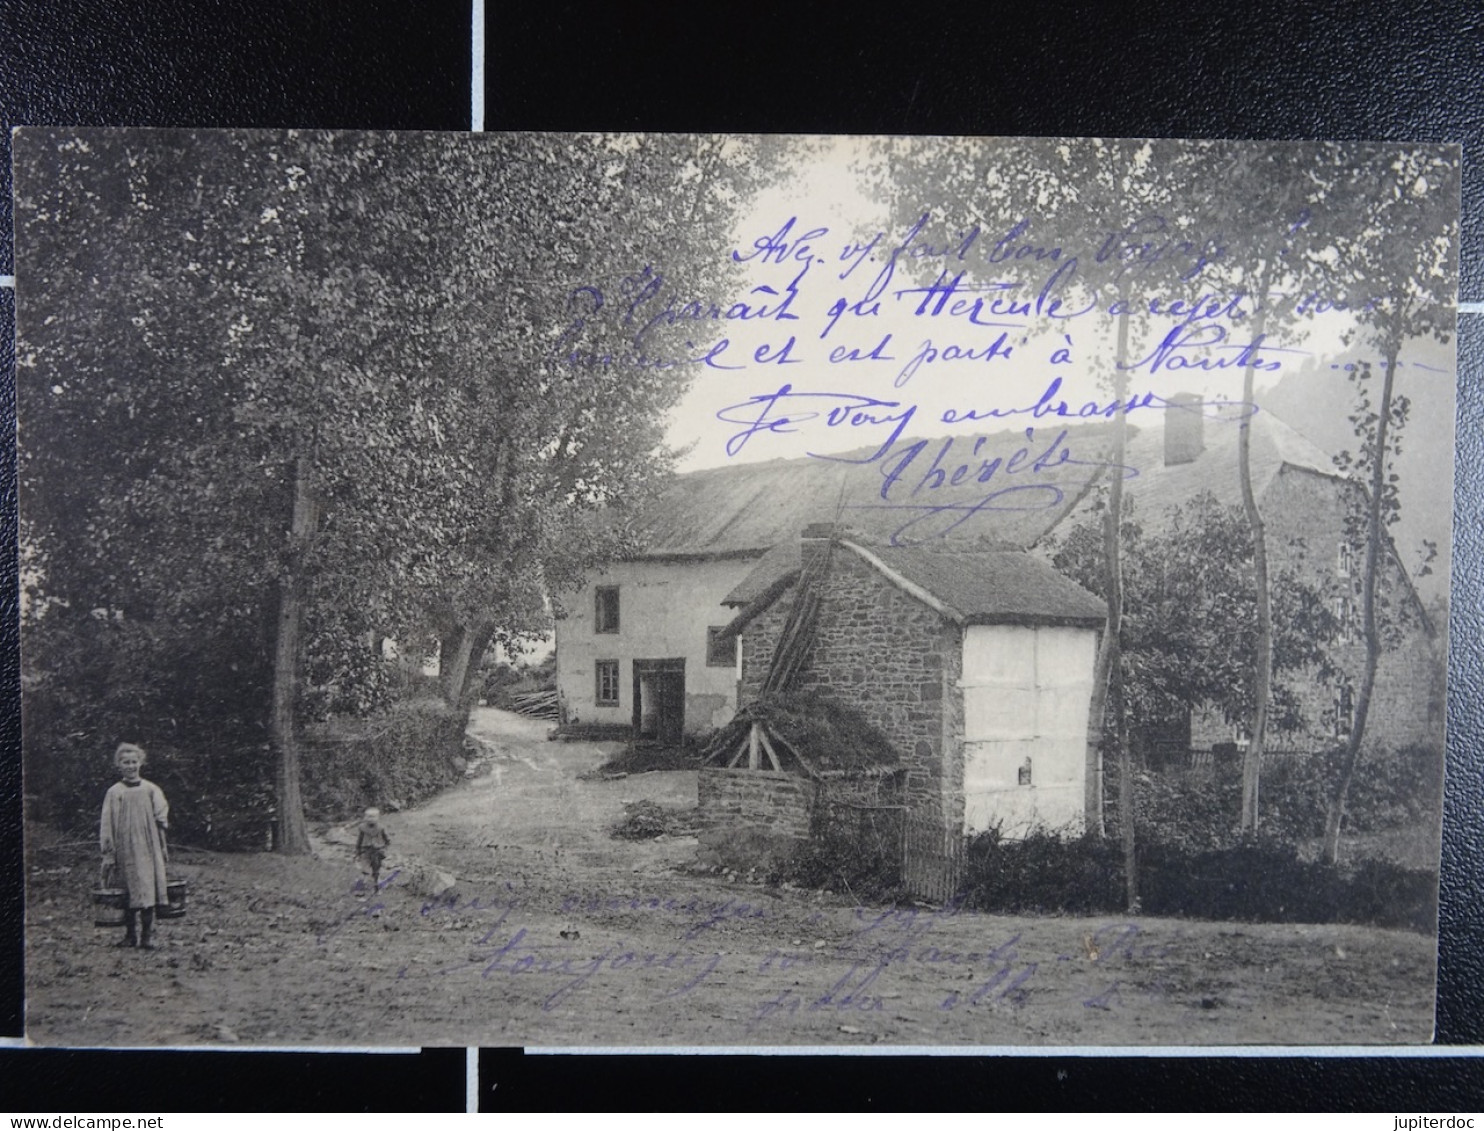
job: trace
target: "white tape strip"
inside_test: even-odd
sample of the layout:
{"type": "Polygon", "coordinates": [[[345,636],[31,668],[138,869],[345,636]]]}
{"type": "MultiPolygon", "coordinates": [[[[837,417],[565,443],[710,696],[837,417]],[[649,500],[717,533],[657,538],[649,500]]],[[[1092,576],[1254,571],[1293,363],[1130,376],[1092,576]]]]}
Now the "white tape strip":
{"type": "Polygon", "coordinates": [[[472,0],[471,43],[471,132],[484,132],[484,118],[485,64],[484,53],[485,31],[485,0],[472,0]]]}

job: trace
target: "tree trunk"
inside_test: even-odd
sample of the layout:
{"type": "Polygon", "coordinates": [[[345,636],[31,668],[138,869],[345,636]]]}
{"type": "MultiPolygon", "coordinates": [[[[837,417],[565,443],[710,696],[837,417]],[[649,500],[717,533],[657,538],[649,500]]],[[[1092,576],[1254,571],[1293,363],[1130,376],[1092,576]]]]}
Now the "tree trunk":
{"type": "Polygon", "coordinates": [[[472,642],[464,625],[455,624],[443,632],[439,640],[439,688],[441,696],[448,705],[455,706],[462,692],[467,672],[472,642]]]}
{"type": "Polygon", "coordinates": [[[1323,861],[1331,866],[1337,864],[1346,799],[1358,762],[1382,647],[1376,612],[1376,590],[1382,559],[1383,524],[1382,503],[1395,371],[1400,349],[1397,344],[1388,349],[1383,359],[1385,366],[1370,480],[1370,497],[1368,501],[1364,570],[1362,578],[1362,611],[1366,653],[1361,685],[1354,702],[1354,713],[1340,771],[1330,802],[1323,843],[1323,861]]]}
{"type": "Polygon", "coordinates": [[[480,662],[493,638],[494,626],[486,623],[471,625],[458,625],[443,637],[440,647],[440,690],[446,704],[464,714],[466,722],[475,700],[480,662]]]}
{"type": "Polygon", "coordinates": [[[1113,712],[1115,744],[1119,769],[1119,825],[1125,880],[1126,908],[1130,914],[1138,913],[1140,905],[1138,890],[1132,758],[1128,734],[1125,689],[1121,665],[1116,665],[1111,672],[1109,701],[1113,712]]]}
{"type": "MultiPolygon", "coordinates": [[[[1243,762],[1240,828],[1243,833],[1254,834],[1258,829],[1261,768],[1271,696],[1273,634],[1269,574],[1265,540],[1265,526],[1255,498],[1251,473],[1251,416],[1241,424],[1239,435],[1239,474],[1244,511],[1252,540],[1257,621],[1256,654],[1254,660],[1254,704],[1248,746],[1243,762]]],[[[1243,399],[1250,408],[1254,403],[1254,364],[1250,363],[1244,369],[1243,399]]],[[[1261,310],[1254,319],[1253,340],[1259,339],[1265,327],[1266,313],[1261,310]]]]}
{"type": "Polygon", "coordinates": [[[1116,638],[1106,629],[1100,640],[1095,666],[1089,713],[1087,746],[1085,764],[1084,805],[1084,826],[1086,831],[1101,837],[1106,835],[1104,754],[1103,750],[1107,704],[1107,689],[1112,662],[1116,653],[1116,638]]]}
{"type": "Polygon", "coordinates": [[[1121,564],[1121,526],[1123,506],[1123,472],[1127,442],[1127,372],[1123,367],[1127,358],[1130,323],[1127,296],[1123,295],[1123,312],[1119,317],[1114,386],[1116,399],[1120,407],[1114,418],[1114,474],[1110,486],[1109,507],[1104,529],[1108,626],[1105,639],[1109,644],[1109,705],[1113,714],[1115,744],[1119,770],[1119,824],[1125,870],[1127,909],[1132,914],[1139,910],[1133,804],[1132,760],[1127,728],[1126,707],[1121,662],[1121,634],[1123,603],[1121,564]]]}
{"type": "Polygon", "coordinates": [[[307,460],[298,456],[293,468],[293,509],[290,536],[290,566],[280,582],[280,602],[275,646],[270,724],[270,745],[276,765],[277,832],[276,849],[283,854],[304,855],[310,852],[300,785],[300,762],[294,712],[298,683],[304,583],[304,552],[316,526],[316,509],[309,489],[307,460]]]}

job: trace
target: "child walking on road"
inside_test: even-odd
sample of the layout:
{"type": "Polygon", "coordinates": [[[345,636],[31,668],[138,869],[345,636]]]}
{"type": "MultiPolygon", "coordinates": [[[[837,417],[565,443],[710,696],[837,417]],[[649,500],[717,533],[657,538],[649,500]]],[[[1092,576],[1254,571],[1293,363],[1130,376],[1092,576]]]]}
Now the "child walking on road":
{"type": "Polygon", "coordinates": [[[373,892],[379,889],[379,875],[390,841],[389,833],[380,825],[380,812],[376,807],[365,809],[364,818],[359,826],[355,854],[357,858],[364,859],[370,871],[373,881],[373,892]]]}
{"type": "Polygon", "coordinates": [[[151,935],[156,907],[168,905],[166,870],[168,805],[161,789],[139,775],[146,756],[143,748],[126,742],[118,746],[113,757],[121,780],[110,787],[105,796],[100,823],[100,844],[103,887],[113,883],[125,888],[125,937],[115,945],[153,950],[151,935]]]}

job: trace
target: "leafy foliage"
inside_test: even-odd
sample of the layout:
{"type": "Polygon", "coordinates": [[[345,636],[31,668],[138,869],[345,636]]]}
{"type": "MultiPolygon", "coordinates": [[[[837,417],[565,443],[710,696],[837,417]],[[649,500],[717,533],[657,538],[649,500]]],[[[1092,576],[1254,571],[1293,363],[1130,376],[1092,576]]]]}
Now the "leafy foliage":
{"type": "MultiPolygon", "coordinates": [[[[1351,922],[1435,933],[1437,872],[1411,869],[1382,860],[1367,860],[1348,873],[1300,858],[1293,847],[1275,839],[1245,840],[1207,847],[1161,839],[1144,833],[1139,842],[1141,906],[1148,914],[1222,920],[1282,922],[1351,922]]],[[[1063,838],[1047,830],[1014,841],[986,832],[970,842],[965,856],[964,907],[989,911],[1082,914],[1111,914],[1123,910],[1124,882],[1122,853],[1102,837],[1063,838]]]]}
{"type": "Polygon", "coordinates": [[[463,714],[437,698],[404,701],[360,719],[338,718],[308,729],[305,738],[306,762],[304,786],[306,808],[312,817],[334,821],[344,820],[368,806],[386,807],[393,800],[405,806],[426,798],[457,779],[459,767],[452,759],[460,754],[465,722],[463,714]]]}
{"type": "MultiPolygon", "coordinates": [[[[435,635],[456,658],[444,694],[466,708],[483,648],[541,634],[549,625],[545,594],[633,544],[622,515],[662,484],[672,460],[661,444],[664,413],[694,374],[694,366],[638,363],[672,355],[683,332],[662,322],[637,343],[620,298],[642,278],[680,294],[721,292],[731,276],[715,234],[770,169],[771,142],[665,137],[407,135],[340,133],[28,131],[18,142],[17,230],[30,269],[20,299],[18,382],[29,686],[47,679],[60,695],[26,736],[32,761],[78,727],[63,690],[92,660],[61,652],[76,638],[64,622],[92,611],[139,628],[132,664],[155,680],[186,665],[192,639],[237,641],[258,672],[271,652],[280,589],[303,578],[307,651],[298,710],[310,717],[384,709],[395,690],[368,642],[389,634],[418,644],[435,635]],[[316,519],[296,538],[287,533],[302,470],[316,519]]],[[[163,682],[155,695],[108,697],[97,731],[142,734],[162,718],[209,710],[211,695],[187,705],[183,684],[163,682]]],[[[214,716],[219,739],[250,746],[260,741],[268,696],[260,683],[236,682],[258,708],[214,716]]]]}
{"type": "MultiPolygon", "coordinates": [[[[1120,653],[1131,716],[1148,724],[1180,716],[1195,706],[1212,703],[1233,723],[1251,717],[1256,626],[1251,533],[1240,508],[1223,506],[1207,493],[1170,512],[1161,530],[1149,534],[1133,512],[1121,525],[1124,612],[1120,653]]],[[[1338,629],[1327,596],[1290,567],[1275,578],[1273,666],[1275,673],[1331,672],[1326,646],[1338,629]]],[[[1102,524],[1092,521],[1069,530],[1057,544],[1052,564],[1092,592],[1102,593],[1105,586],[1102,524]]],[[[1297,695],[1280,684],[1274,688],[1275,721],[1280,729],[1294,730],[1303,725],[1297,695]]]]}

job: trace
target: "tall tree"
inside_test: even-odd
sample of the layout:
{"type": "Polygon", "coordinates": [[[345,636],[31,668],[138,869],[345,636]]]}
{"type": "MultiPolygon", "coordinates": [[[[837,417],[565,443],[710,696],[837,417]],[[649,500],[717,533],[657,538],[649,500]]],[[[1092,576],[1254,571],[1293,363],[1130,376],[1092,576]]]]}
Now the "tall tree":
{"type": "MultiPolygon", "coordinates": [[[[1206,193],[1210,208],[1230,230],[1240,232],[1240,254],[1226,258],[1213,272],[1248,315],[1243,326],[1234,328],[1249,342],[1261,342],[1301,323],[1294,300],[1286,293],[1298,289],[1308,258],[1328,227],[1327,200],[1335,185],[1334,167],[1345,159],[1338,145],[1304,148],[1308,177],[1294,177],[1291,145],[1245,145],[1219,146],[1206,193]]],[[[1244,717],[1249,741],[1244,753],[1239,829],[1254,834],[1259,824],[1262,762],[1267,743],[1274,674],[1274,617],[1266,527],[1254,489],[1251,452],[1252,418],[1248,416],[1239,423],[1238,474],[1243,510],[1250,534],[1256,627],[1250,712],[1244,717]]],[[[1242,402],[1256,405],[1255,378],[1262,353],[1253,349],[1242,367],[1242,402]]]]}
{"type": "MultiPolygon", "coordinates": [[[[896,192],[895,222],[903,227],[923,212],[940,225],[928,243],[961,251],[923,259],[917,269],[959,271],[1020,297],[1056,299],[1036,302],[1029,320],[1037,334],[1053,330],[1057,344],[1076,335],[1075,363],[1068,376],[1100,381],[1117,406],[1129,401],[1129,374],[1150,347],[1151,299],[1202,284],[1210,240],[1189,193],[1210,154],[1209,147],[1181,143],[1101,140],[1009,139],[991,146],[971,142],[925,145],[908,141],[890,142],[891,176],[883,178],[896,192]]],[[[1085,814],[1089,829],[1104,830],[1104,748],[1111,733],[1120,769],[1120,810],[1130,908],[1138,904],[1126,703],[1118,656],[1123,633],[1122,561],[1123,479],[1121,471],[1108,477],[1102,562],[1108,619],[1097,656],[1089,731],[1085,814]]],[[[1106,463],[1121,470],[1125,462],[1128,423],[1125,411],[1115,410],[1106,463]]]]}
{"type": "Polygon", "coordinates": [[[1349,286],[1360,307],[1360,335],[1379,355],[1381,390],[1373,402],[1366,388],[1373,379],[1369,364],[1357,370],[1358,404],[1352,418],[1359,442],[1357,451],[1338,458],[1340,467],[1364,475],[1367,488],[1363,511],[1352,524],[1353,535],[1362,548],[1361,613],[1366,656],[1353,703],[1354,714],[1330,800],[1323,845],[1324,861],[1337,864],[1347,796],[1361,755],[1385,634],[1378,597],[1383,575],[1396,570],[1388,530],[1400,514],[1397,475],[1392,464],[1408,414],[1408,401],[1396,394],[1396,378],[1402,353],[1409,343],[1427,334],[1446,342],[1455,326],[1457,285],[1457,210],[1460,174],[1458,157],[1433,149],[1380,149],[1369,163],[1356,171],[1356,204],[1350,236],[1337,257],[1337,279],[1349,286]]]}
{"type": "MultiPolygon", "coordinates": [[[[535,631],[547,576],[616,549],[622,536],[585,518],[596,506],[639,496],[666,468],[657,418],[695,371],[628,364],[565,368],[549,355],[573,315],[569,296],[586,283],[619,288],[669,236],[679,288],[714,283],[718,273],[689,237],[710,237],[766,166],[731,157],[734,181],[715,174],[721,157],[693,139],[644,139],[346,134],[98,133],[27,135],[18,150],[26,171],[17,212],[29,270],[23,281],[21,402],[25,536],[36,567],[36,609],[108,609],[131,618],[191,620],[205,631],[256,622],[276,672],[262,711],[275,754],[283,850],[307,849],[297,792],[296,692],[302,689],[304,621],[318,610],[359,610],[358,618],[317,616],[319,625],[354,622],[416,637],[436,607],[468,638],[452,700],[466,699],[468,675],[488,639],[535,631]],[[679,240],[667,205],[683,193],[698,228],[679,240]]],[[[657,331],[650,356],[671,344],[657,331]]]]}

